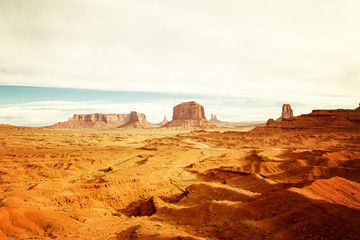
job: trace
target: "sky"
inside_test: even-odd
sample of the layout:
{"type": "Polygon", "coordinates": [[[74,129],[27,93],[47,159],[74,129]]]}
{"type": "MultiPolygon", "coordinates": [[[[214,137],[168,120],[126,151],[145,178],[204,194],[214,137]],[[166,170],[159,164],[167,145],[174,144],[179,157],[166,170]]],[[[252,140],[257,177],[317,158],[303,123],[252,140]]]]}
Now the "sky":
{"type": "Polygon", "coordinates": [[[237,122],[262,121],[280,116],[282,103],[291,103],[295,115],[309,113],[313,109],[340,108],[356,108],[360,101],[360,2],[356,0],[220,0],[61,0],[0,0],[0,122],[17,125],[42,126],[66,120],[76,113],[125,113],[133,110],[144,113],[150,122],[160,122],[165,115],[171,120],[173,106],[181,102],[195,100],[204,105],[207,118],[212,113],[217,115],[220,120],[237,122]]]}

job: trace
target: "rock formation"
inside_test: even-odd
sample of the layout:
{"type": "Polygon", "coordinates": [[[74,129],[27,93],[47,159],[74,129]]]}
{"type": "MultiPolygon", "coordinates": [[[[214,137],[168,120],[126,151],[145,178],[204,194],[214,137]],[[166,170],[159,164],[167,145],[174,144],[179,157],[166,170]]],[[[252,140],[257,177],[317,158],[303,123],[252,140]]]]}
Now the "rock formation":
{"type": "Polygon", "coordinates": [[[290,105],[291,104],[283,104],[282,108],[282,112],[281,117],[280,117],[275,121],[282,121],[280,120],[284,119],[288,118],[293,117],[293,111],[290,105]]]}
{"type": "Polygon", "coordinates": [[[132,111],[130,114],[129,120],[124,124],[118,127],[121,128],[152,128],[151,124],[150,123],[146,121],[146,117],[144,114],[140,114],[135,111],[132,111]]]}
{"type": "Polygon", "coordinates": [[[310,114],[305,114],[295,117],[282,119],[282,121],[278,122],[271,119],[268,120],[266,126],[268,128],[291,129],[318,129],[335,128],[342,129],[346,128],[351,129],[356,128],[356,129],[360,128],[360,108],[359,108],[353,110],[351,109],[320,110],[313,110],[310,114]]]}
{"type": "Polygon", "coordinates": [[[173,120],[199,120],[205,118],[205,114],[203,106],[199,104],[194,101],[190,101],[192,102],[188,102],[182,103],[178,105],[173,108],[173,120]]]}
{"type": "Polygon", "coordinates": [[[219,124],[224,123],[222,121],[218,120],[216,115],[212,114],[211,113],[211,117],[210,122],[217,124],[219,124]]]}
{"type": "Polygon", "coordinates": [[[173,108],[173,116],[172,121],[171,121],[166,124],[162,126],[164,127],[171,127],[194,128],[216,128],[216,125],[206,119],[205,114],[204,107],[194,101],[182,103],[173,108]]]}
{"type": "Polygon", "coordinates": [[[164,120],[157,125],[160,126],[160,127],[168,123],[169,122],[166,117],[167,116],[164,116],[164,120]]]}
{"type": "MultiPolygon", "coordinates": [[[[108,114],[97,113],[93,114],[74,114],[73,117],[68,119],[68,121],[62,122],[57,123],[49,127],[52,128],[116,128],[125,124],[131,120],[131,114],[108,114]]],[[[138,118],[140,122],[144,122],[147,123],[145,114],[137,114],[137,118],[138,118]]]]}

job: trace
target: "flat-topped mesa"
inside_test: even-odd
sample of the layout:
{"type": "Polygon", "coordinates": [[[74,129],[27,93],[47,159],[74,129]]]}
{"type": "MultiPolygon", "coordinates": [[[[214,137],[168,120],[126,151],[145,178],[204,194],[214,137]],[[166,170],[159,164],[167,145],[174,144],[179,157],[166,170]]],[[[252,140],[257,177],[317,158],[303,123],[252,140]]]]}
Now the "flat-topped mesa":
{"type": "Polygon", "coordinates": [[[192,128],[216,128],[216,125],[212,123],[208,120],[206,119],[205,114],[204,107],[200,104],[199,104],[194,101],[190,101],[192,102],[185,102],[175,106],[173,109],[173,117],[172,121],[171,121],[161,127],[171,127],[192,128]]]}
{"type": "Polygon", "coordinates": [[[190,101],[192,102],[188,102],[182,103],[178,105],[173,108],[173,120],[181,119],[182,120],[199,120],[207,117],[205,117],[204,107],[194,101],[190,101]]]}
{"type": "Polygon", "coordinates": [[[136,119],[140,121],[146,121],[146,115],[141,113],[139,114],[135,112],[135,114],[129,113],[131,114],[104,114],[100,113],[88,114],[74,114],[72,118],[69,118],[69,120],[64,122],[59,122],[49,127],[52,128],[116,128],[123,125],[131,120],[131,118],[136,119]]]}
{"type": "Polygon", "coordinates": [[[356,129],[360,129],[360,107],[355,109],[345,109],[323,110],[314,110],[308,114],[303,114],[299,116],[290,118],[285,118],[279,122],[269,119],[266,125],[266,128],[293,129],[356,129]]]}
{"type": "Polygon", "coordinates": [[[137,113],[136,111],[132,111],[130,114],[129,121],[128,121],[124,124],[118,127],[121,128],[152,128],[151,124],[148,122],[147,122],[145,114],[137,113]]]}
{"type": "Polygon", "coordinates": [[[69,120],[64,122],[57,123],[49,127],[54,128],[115,128],[127,122],[130,118],[130,114],[111,114],[95,113],[93,114],[74,114],[72,118],[69,118],[69,120]]]}
{"type": "Polygon", "coordinates": [[[282,108],[282,112],[281,117],[280,116],[277,120],[276,118],[276,121],[281,121],[283,119],[289,118],[293,117],[293,111],[290,105],[291,104],[283,104],[282,108]]]}
{"type": "Polygon", "coordinates": [[[104,122],[104,123],[117,125],[122,123],[126,123],[130,119],[130,115],[128,114],[108,114],[96,113],[94,114],[74,114],[72,118],[69,118],[69,121],[88,122],[94,123],[97,122],[104,122]]]}

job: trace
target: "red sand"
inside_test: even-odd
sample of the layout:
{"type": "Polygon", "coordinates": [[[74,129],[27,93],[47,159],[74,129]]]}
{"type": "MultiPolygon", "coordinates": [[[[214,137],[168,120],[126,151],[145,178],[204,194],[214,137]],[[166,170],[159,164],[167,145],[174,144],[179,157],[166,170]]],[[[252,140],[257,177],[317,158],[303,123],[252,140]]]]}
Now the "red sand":
{"type": "Polygon", "coordinates": [[[6,128],[0,129],[0,239],[207,239],[360,239],[360,132],[356,125],[354,128],[300,129],[286,129],[279,127],[258,128],[249,132],[229,132],[205,131],[179,132],[169,129],[70,130],[6,128]]]}

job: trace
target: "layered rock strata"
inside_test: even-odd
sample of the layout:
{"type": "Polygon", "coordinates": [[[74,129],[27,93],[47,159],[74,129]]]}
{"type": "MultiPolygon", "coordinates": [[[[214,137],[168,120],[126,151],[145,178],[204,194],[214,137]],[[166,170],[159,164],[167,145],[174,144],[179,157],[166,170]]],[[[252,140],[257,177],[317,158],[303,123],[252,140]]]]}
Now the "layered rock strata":
{"type": "Polygon", "coordinates": [[[282,112],[281,117],[280,116],[277,120],[276,118],[276,121],[281,121],[283,119],[289,118],[293,117],[293,111],[290,105],[291,104],[283,104],[282,108],[282,112]]]}
{"type": "Polygon", "coordinates": [[[193,128],[216,128],[216,125],[206,119],[205,114],[204,107],[194,101],[182,103],[173,108],[173,116],[172,121],[171,121],[161,127],[170,127],[193,128]]]}
{"type": "Polygon", "coordinates": [[[351,109],[320,110],[313,110],[310,114],[305,114],[295,117],[282,119],[282,121],[278,122],[271,119],[268,120],[266,126],[268,128],[294,129],[317,129],[336,128],[340,128],[342,129],[346,128],[350,129],[355,128],[360,128],[360,107],[353,110],[351,109]]]}
{"type": "MultiPolygon", "coordinates": [[[[73,117],[68,119],[68,121],[62,122],[57,123],[49,127],[52,128],[116,128],[125,124],[131,120],[131,114],[108,114],[97,113],[93,114],[74,114],[73,117]]],[[[138,118],[140,122],[146,122],[146,118],[145,114],[140,113],[140,114],[136,113],[138,118]]]]}
{"type": "Polygon", "coordinates": [[[118,127],[121,128],[152,128],[152,124],[146,121],[146,117],[145,114],[140,114],[135,111],[132,111],[130,114],[129,121],[128,121],[124,124],[118,127]]]}

